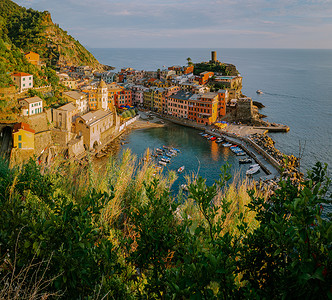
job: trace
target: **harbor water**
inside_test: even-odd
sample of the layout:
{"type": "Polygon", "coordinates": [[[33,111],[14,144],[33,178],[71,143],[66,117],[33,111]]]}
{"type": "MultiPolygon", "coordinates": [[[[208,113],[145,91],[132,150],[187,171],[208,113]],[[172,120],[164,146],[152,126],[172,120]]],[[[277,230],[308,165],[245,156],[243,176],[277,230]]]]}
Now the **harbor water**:
{"type": "MultiPolygon", "coordinates": [[[[102,63],[116,67],[116,71],[124,67],[130,67],[140,70],[156,70],[165,66],[178,65],[185,65],[189,56],[193,62],[206,61],[210,59],[210,51],[215,50],[220,61],[235,64],[243,78],[243,93],[257,101],[261,102],[266,106],[260,112],[267,116],[269,121],[288,125],[291,130],[287,133],[271,133],[270,135],[276,142],[276,147],[286,154],[292,154],[298,156],[301,151],[301,166],[303,171],[313,166],[317,160],[329,164],[329,171],[331,175],[332,166],[332,50],[267,49],[120,49],[114,48],[112,49],[90,49],[97,59],[102,63]],[[262,95],[255,94],[258,89],[263,91],[262,95]]],[[[207,143],[204,147],[210,147],[207,143]]],[[[194,156],[192,160],[198,160],[194,156]]],[[[202,161],[202,157],[197,158],[202,161]]]]}
{"type": "MultiPolygon", "coordinates": [[[[163,148],[163,146],[171,147],[181,150],[178,154],[171,158],[171,162],[164,167],[164,172],[171,170],[176,172],[181,166],[185,166],[185,170],[181,173],[178,173],[178,178],[174,184],[174,190],[186,182],[186,176],[199,175],[206,179],[207,184],[212,185],[218,179],[221,172],[221,166],[227,163],[230,165],[230,171],[233,177],[240,178],[245,178],[245,173],[249,165],[245,164],[239,164],[239,160],[244,156],[237,156],[231,151],[229,147],[223,147],[221,143],[217,143],[209,140],[199,134],[202,131],[170,123],[163,127],[136,130],[131,132],[125,136],[127,142],[121,147],[120,156],[123,151],[129,148],[139,159],[143,158],[148,147],[152,154],[156,148],[163,148]]],[[[257,179],[261,176],[265,176],[265,172],[261,171],[251,177],[257,179]]],[[[153,158],[158,165],[159,158],[153,158]]]]}

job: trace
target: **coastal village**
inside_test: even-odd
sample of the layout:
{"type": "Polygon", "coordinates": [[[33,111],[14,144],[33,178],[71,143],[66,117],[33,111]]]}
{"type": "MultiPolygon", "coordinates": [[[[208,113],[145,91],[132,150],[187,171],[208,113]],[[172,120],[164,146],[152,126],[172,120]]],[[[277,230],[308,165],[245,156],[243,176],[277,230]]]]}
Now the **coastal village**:
{"type": "MultiPolygon", "coordinates": [[[[3,89],[0,94],[3,98],[10,97],[17,102],[18,112],[16,121],[1,122],[1,153],[9,158],[12,164],[19,164],[31,157],[36,157],[39,163],[49,163],[59,154],[68,159],[81,160],[89,153],[98,157],[104,155],[101,151],[124,132],[128,126],[139,119],[139,111],[151,112],[160,118],[179,124],[204,130],[218,132],[226,136],[246,138],[252,135],[264,137],[267,131],[289,131],[287,126],[272,124],[262,120],[259,112],[252,99],[242,94],[242,76],[235,70],[232,75],[209,71],[204,71],[194,76],[195,65],[189,57],[187,66],[173,66],[155,71],[135,70],[129,67],[116,72],[111,70],[100,72],[89,66],[75,66],[70,63],[58,62],[56,74],[63,89],[61,93],[61,101],[48,107],[40,95],[52,92],[51,85],[34,89],[40,92],[31,97],[34,86],[34,75],[18,71],[10,74],[15,91],[10,94],[3,89]]],[[[200,63],[199,66],[207,69],[211,66],[229,66],[217,60],[217,53],[212,50],[210,61],[200,63]]],[[[24,54],[28,62],[36,66],[43,66],[39,54],[31,51],[24,54]]],[[[272,159],[279,169],[283,159],[283,154],[279,154],[272,159]]]]}

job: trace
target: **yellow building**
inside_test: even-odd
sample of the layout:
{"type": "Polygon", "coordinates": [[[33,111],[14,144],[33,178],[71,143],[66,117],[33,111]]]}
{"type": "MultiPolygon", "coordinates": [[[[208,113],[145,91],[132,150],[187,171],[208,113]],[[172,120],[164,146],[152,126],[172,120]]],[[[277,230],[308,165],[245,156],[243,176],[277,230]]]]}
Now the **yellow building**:
{"type": "Polygon", "coordinates": [[[20,123],[16,123],[14,126],[12,134],[13,138],[13,146],[14,148],[25,149],[34,149],[34,137],[35,131],[27,124],[22,122],[20,123]]]}
{"type": "Polygon", "coordinates": [[[40,58],[39,54],[38,54],[34,52],[30,51],[24,54],[26,58],[29,62],[30,63],[37,66],[40,64],[40,58]]]}

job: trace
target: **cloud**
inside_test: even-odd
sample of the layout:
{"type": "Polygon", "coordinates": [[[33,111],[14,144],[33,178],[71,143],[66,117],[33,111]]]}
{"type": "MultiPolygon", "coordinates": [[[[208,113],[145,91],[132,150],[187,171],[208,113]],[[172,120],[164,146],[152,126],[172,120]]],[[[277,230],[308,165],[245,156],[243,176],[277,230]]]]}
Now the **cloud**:
{"type": "MultiPolygon", "coordinates": [[[[289,47],[295,43],[290,41],[307,41],[307,35],[301,28],[307,28],[313,36],[316,30],[317,36],[332,36],[332,32],[329,25],[332,24],[332,0],[280,0],[276,1],[266,0],[180,0],[166,0],[162,1],[150,0],[125,0],[119,1],[109,0],[16,0],[18,4],[29,6],[39,10],[49,10],[54,21],[76,38],[83,38],[82,42],[91,46],[96,43],[107,46],[107,43],[99,33],[103,32],[105,36],[111,36],[109,44],[119,46],[128,44],[125,38],[131,39],[132,43],[139,45],[154,46],[156,42],[163,44],[172,43],[175,47],[185,44],[195,45],[201,41],[208,44],[217,44],[216,39],[221,39],[231,47],[233,44],[246,46],[250,38],[259,45],[265,41],[268,47],[279,40],[279,46],[289,47]],[[324,33],[318,32],[322,28],[328,31],[324,33]],[[96,36],[102,39],[98,42],[96,36]]],[[[321,40],[322,45],[332,44],[332,41],[321,40]]],[[[315,45],[319,46],[320,42],[315,39],[315,45]]]]}

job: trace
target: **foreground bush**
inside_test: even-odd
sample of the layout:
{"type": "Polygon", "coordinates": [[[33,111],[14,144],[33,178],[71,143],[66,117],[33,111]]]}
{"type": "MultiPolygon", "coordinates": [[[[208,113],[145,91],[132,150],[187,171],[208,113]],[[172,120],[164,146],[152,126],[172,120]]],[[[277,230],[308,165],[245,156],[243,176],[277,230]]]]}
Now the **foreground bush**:
{"type": "Polygon", "coordinates": [[[249,194],[243,192],[245,185],[228,184],[230,176],[226,167],[222,169],[220,178],[213,186],[206,186],[204,178],[195,177],[190,184],[188,194],[175,197],[170,193],[170,188],[175,179],[175,174],[171,173],[166,177],[156,171],[154,165],[147,160],[137,168],[135,157],[126,152],[121,161],[110,159],[108,165],[99,171],[91,164],[82,167],[62,162],[56,164],[49,170],[39,168],[32,160],[20,169],[10,169],[3,160],[0,164],[0,273],[0,299],[39,299],[43,297],[70,299],[129,299],[133,298],[162,299],[278,299],[282,298],[331,299],[331,255],[332,227],[329,214],[322,218],[321,204],[330,203],[326,197],[329,181],[326,175],[326,168],[317,163],[300,187],[293,187],[289,181],[281,181],[274,195],[268,198],[251,187],[249,194]]]}

